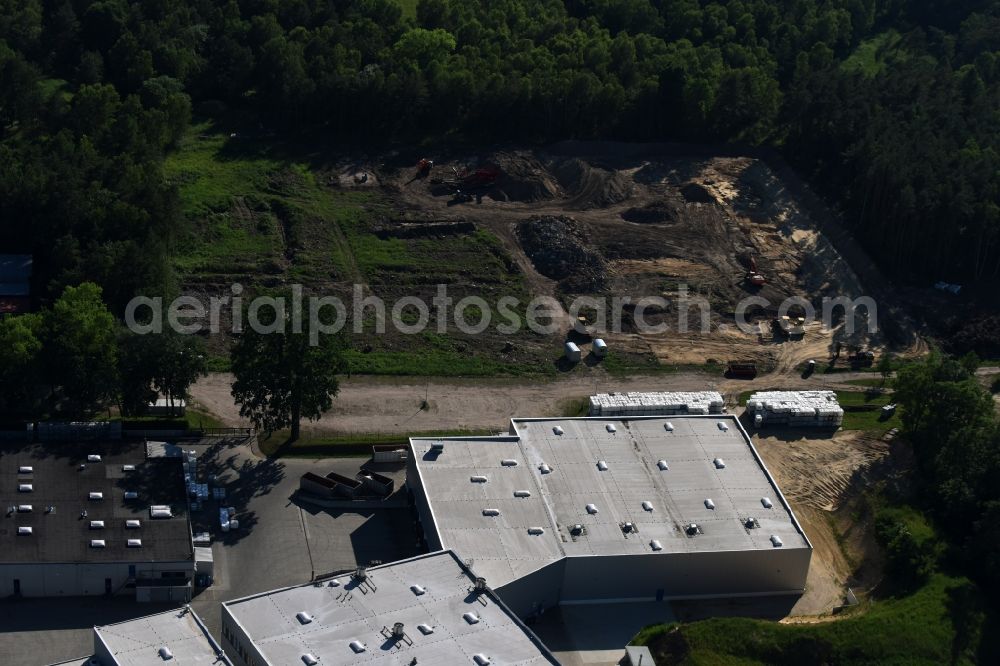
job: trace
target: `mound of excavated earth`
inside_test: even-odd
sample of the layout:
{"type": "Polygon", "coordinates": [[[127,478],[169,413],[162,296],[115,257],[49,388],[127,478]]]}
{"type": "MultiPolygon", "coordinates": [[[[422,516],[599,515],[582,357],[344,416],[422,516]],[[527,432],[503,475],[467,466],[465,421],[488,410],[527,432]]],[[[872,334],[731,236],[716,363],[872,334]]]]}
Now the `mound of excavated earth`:
{"type": "Polygon", "coordinates": [[[537,216],[521,222],[517,229],[518,238],[525,252],[540,273],[559,281],[561,290],[572,293],[597,292],[603,288],[606,280],[606,264],[602,256],[592,248],[575,220],[566,216],[537,216]]]}

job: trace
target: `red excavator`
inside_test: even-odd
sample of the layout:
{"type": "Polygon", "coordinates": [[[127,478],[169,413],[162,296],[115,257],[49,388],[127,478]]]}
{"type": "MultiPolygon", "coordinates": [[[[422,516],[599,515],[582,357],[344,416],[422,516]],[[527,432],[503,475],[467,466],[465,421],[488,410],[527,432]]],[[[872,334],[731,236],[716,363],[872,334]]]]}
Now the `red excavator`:
{"type": "Polygon", "coordinates": [[[417,172],[417,177],[420,178],[426,177],[430,172],[434,164],[433,160],[430,160],[426,158],[421,158],[418,162],[416,166],[417,172]]]}
{"type": "Polygon", "coordinates": [[[758,272],[757,262],[752,254],[749,257],[749,269],[746,278],[747,282],[753,286],[758,287],[765,285],[766,281],[763,275],[758,272]]]}

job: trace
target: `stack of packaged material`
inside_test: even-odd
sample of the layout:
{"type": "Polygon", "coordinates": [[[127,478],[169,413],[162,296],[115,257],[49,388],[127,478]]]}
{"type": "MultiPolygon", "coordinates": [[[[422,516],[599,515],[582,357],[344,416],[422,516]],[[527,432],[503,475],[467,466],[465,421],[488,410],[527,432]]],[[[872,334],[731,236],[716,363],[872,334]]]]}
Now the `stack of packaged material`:
{"type": "Polygon", "coordinates": [[[725,404],[720,393],[712,391],[700,392],[638,392],[599,394],[590,398],[590,416],[644,416],[722,413],[725,404]]]}
{"type": "Polygon", "coordinates": [[[756,426],[761,426],[765,424],[810,427],[838,427],[842,424],[844,412],[838,403],[836,394],[832,391],[767,391],[752,394],[747,403],[747,413],[752,415],[756,426]]]}

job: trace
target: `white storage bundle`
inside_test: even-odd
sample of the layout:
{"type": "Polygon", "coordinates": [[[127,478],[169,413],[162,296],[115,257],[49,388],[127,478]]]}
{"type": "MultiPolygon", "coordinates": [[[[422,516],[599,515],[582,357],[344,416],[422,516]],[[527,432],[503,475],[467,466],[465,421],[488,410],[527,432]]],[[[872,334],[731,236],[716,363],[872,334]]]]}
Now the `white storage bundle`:
{"type": "Polygon", "coordinates": [[[753,415],[755,424],[772,424],[796,426],[838,427],[842,424],[844,412],[838,403],[836,395],[833,391],[767,391],[752,394],[747,403],[747,412],[753,415]]]}
{"type": "Polygon", "coordinates": [[[590,397],[590,416],[644,416],[723,413],[724,402],[720,393],[712,391],[700,392],[638,392],[599,394],[590,397]]]}

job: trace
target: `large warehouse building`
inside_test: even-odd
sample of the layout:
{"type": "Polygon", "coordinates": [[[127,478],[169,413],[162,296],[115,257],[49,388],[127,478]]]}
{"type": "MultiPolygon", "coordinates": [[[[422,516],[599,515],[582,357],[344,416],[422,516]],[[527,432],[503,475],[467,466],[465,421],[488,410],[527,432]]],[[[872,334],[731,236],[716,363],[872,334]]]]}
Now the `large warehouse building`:
{"type": "Polygon", "coordinates": [[[130,445],[117,442],[110,451],[99,445],[62,443],[50,446],[36,446],[0,450],[0,500],[5,508],[4,528],[0,530],[0,595],[32,597],[134,594],[139,601],[189,601],[194,565],[192,536],[187,518],[183,473],[179,459],[146,459],[143,444],[130,445]]]}
{"type": "Polygon", "coordinates": [[[382,566],[358,570],[351,574],[229,601],[222,604],[222,632],[226,652],[241,666],[285,666],[293,664],[340,666],[363,664],[373,666],[402,666],[412,664],[458,666],[462,665],[517,664],[521,666],[546,666],[557,663],[551,654],[490,589],[477,585],[477,578],[455,554],[447,551],[424,555],[382,566]]]}
{"type": "Polygon", "coordinates": [[[737,419],[728,415],[630,418],[514,419],[508,436],[469,438],[413,438],[407,480],[429,550],[450,549],[464,558],[522,618],[536,615],[556,604],[802,593],[813,548],[737,419]]]}

